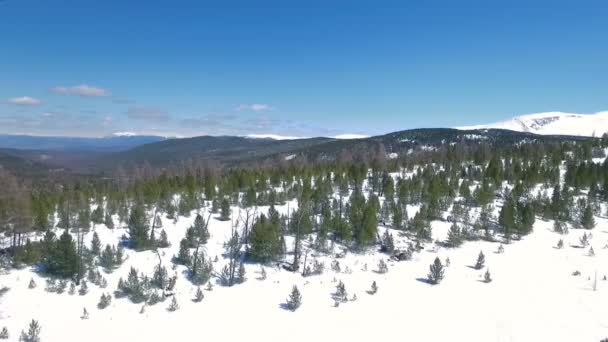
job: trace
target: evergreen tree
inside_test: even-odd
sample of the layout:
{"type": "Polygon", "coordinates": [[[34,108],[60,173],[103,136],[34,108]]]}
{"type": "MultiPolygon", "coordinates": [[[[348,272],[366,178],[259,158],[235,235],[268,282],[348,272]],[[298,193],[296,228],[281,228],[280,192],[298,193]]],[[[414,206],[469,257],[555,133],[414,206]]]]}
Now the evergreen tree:
{"type": "Polygon", "coordinates": [[[91,243],[91,253],[96,256],[99,256],[101,251],[101,243],[98,235],[96,231],[95,233],[94,231],[91,243]]]}
{"type": "Polygon", "coordinates": [[[173,312],[179,309],[179,305],[178,304],[175,295],[174,297],[173,295],[172,300],[168,308],[166,309],[170,312],[173,312]]]}
{"type": "Polygon", "coordinates": [[[298,309],[301,305],[302,301],[302,297],[297,287],[297,286],[294,285],[288,299],[287,300],[287,305],[286,305],[289,310],[294,311],[298,309]]]}
{"type": "Polygon", "coordinates": [[[475,269],[479,270],[480,269],[484,267],[485,263],[485,256],[481,250],[480,252],[475,265],[475,269]]]}
{"type": "Polygon", "coordinates": [[[220,209],[220,220],[225,221],[230,220],[231,211],[230,206],[230,204],[227,198],[223,198],[221,202],[220,209]]]}
{"type": "Polygon", "coordinates": [[[592,229],[594,228],[596,223],[595,222],[593,211],[591,206],[590,205],[586,205],[583,211],[581,218],[581,226],[586,229],[592,229]]]}
{"type": "Polygon", "coordinates": [[[6,340],[7,339],[10,337],[9,334],[7,327],[3,327],[1,331],[0,332],[0,339],[6,340]]]}
{"type": "Polygon", "coordinates": [[[261,214],[257,221],[253,225],[249,239],[250,244],[249,255],[254,261],[265,263],[275,259],[281,254],[281,234],[279,225],[267,219],[265,215],[261,214]]]}
{"type": "Polygon", "coordinates": [[[429,283],[434,285],[438,284],[443,280],[444,276],[444,267],[441,262],[441,260],[437,257],[436,257],[433,264],[430,265],[430,271],[428,275],[428,281],[429,283]]]}
{"type": "Polygon", "coordinates": [[[128,228],[130,237],[130,241],[131,247],[137,250],[142,250],[150,247],[151,244],[149,230],[150,229],[147,221],[144,209],[141,205],[135,205],[131,210],[128,223],[128,228]]]}
{"type": "Polygon", "coordinates": [[[198,288],[197,286],[197,291],[193,300],[195,302],[201,302],[204,298],[204,294],[200,286],[198,288]]]}
{"type": "Polygon", "coordinates": [[[104,309],[110,305],[111,303],[111,299],[112,299],[111,295],[103,293],[101,294],[100,300],[97,306],[100,309],[104,309]]]}
{"type": "Polygon", "coordinates": [[[27,333],[24,331],[21,332],[20,341],[23,342],[39,342],[41,341],[40,336],[41,327],[38,322],[39,321],[33,320],[32,320],[29,325],[27,333]]]}
{"type": "Polygon", "coordinates": [[[462,243],[462,238],[460,229],[455,220],[448,231],[448,244],[453,247],[457,247],[461,245],[462,243]]]}
{"type": "Polygon", "coordinates": [[[176,262],[180,264],[185,265],[187,266],[191,264],[191,257],[190,253],[189,246],[190,245],[186,237],[180,241],[180,246],[178,254],[176,258],[176,262]]]}
{"type": "Polygon", "coordinates": [[[169,243],[167,234],[165,230],[161,230],[161,231],[159,239],[157,243],[158,248],[165,248],[170,247],[170,243],[169,243]]]}
{"type": "Polygon", "coordinates": [[[378,289],[376,282],[377,281],[373,281],[371,287],[370,291],[367,291],[372,295],[377,293],[378,289]]]}
{"type": "Polygon", "coordinates": [[[492,281],[491,275],[490,274],[489,269],[487,269],[484,275],[484,282],[488,283],[492,281]]]}

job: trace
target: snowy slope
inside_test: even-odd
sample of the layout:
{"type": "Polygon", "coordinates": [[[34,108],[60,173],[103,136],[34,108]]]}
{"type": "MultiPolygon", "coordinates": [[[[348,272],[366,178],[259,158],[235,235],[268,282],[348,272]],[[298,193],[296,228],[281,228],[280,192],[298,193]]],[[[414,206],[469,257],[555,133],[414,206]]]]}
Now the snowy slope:
{"type": "MultiPolygon", "coordinates": [[[[608,249],[602,248],[608,239],[607,220],[596,216],[597,224],[591,242],[597,256],[588,257],[586,248],[574,248],[583,232],[572,228],[566,237],[552,232],[552,222],[537,221],[534,232],[521,241],[506,245],[504,253],[497,255],[498,243],[479,241],[466,243],[460,248],[452,249],[429,245],[409,262],[390,262],[387,274],[375,273],[377,262],[386,255],[373,252],[359,254],[351,253],[340,259],[341,271],[335,272],[329,268],[333,255],[314,255],[325,263],[326,269],[323,275],[305,277],[271,266],[266,267],[267,280],[259,280],[260,265],[247,264],[247,282],[230,288],[216,285],[212,291],[206,291],[202,303],[192,302],[196,288],[185,278],[183,265],[171,271],[179,275],[175,293],[180,309],[173,313],[166,310],[169,300],[146,308],[145,313],[140,313],[141,305],[132,304],[126,298],[114,299],[109,307],[103,310],[95,308],[101,293],[115,291],[119,276],[125,278],[131,265],[150,275],[158,259],[153,252],[127,251],[125,263],[111,274],[103,273],[109,284],[105,290],[90,283],[88,294],[84,296],[44,292],[44,279],[30,269],[17,270],[0,276],[0,285],[11,288],[0,300],[0,327],[7,326],[11,334],[9,341],[17,341],[18,334],[33,317],[42,324],[42,341],[187,341],[191,340],[254,341],[365,341],[388,340],[439,341],[598,341],[608,335],[608,283],[599,278],[608,273],[608,249]],[[425,283],[429,265],[436,256],[452,260],[441,285],[433,286],[425,283]],[[280,308],[295,283],[303,295],[303,306],[294,313],[280,308]],[[331,295],[338,279],[345,283],[349,298],[355,293],[359,299],[335,307],[331,295]],[[480,250],[486,254],[486,263],[494,279],[490,284],[481,281],[484,270],[471,269],[480,250]],[[366,293],[372,281],[378,282],[379,292],[373,296],[366,293]],[[88,321],[80,318],[84,306],[91,313],[88,321]],[[560,237],[564,239],[565,249],[553,248],[560,237]],[[38,283],[37,289],[27,289],[31,277],[38,283]],[[597,292],[591,289],[596,271],[598,277],[597,292]],[[570,274],[578,269],[582,274],[576,278],[570,274]]],[[[164,264],[170,265],[171,256],[177,253],[179,242],[194,219],[193,215],[175,220],[162,219],[172,245],[161,252],[164,264]]],[[[209,256],[219,256],[220,260],[214,266],[217,271],[225,261],[221,254],[230,230],[230,223],[213,219],[209,228],[212,237],[206,247],[209,256]]],[[[126,229],[110,230],[98,224],[95,228],[104,243],[116,243],[126,229]]],[[[433,238],[440,241],[446,238],[449,222],[434,221],[433,238]]],[[[394,231],[398,244],[404,243],[403,238],[394,231]]],[[[415,208],[408,207],[409,214],[414,216],[415,208]]],[[[278,210],[286,212],[286,206],[279,206],[278,210]]]]}
{"type": "Polygon", "coordinates": [[[545,135],[555,135],[600,136],[608,131],[608,111],[591,114],[582,114],[558,112],[549,112],[532,114],[519,116],[509,120],[488,124],[478,125],[472,126],[456,127],[458,129],[483,129],[492,128],[503,129],[526,132],[545,135]]]}

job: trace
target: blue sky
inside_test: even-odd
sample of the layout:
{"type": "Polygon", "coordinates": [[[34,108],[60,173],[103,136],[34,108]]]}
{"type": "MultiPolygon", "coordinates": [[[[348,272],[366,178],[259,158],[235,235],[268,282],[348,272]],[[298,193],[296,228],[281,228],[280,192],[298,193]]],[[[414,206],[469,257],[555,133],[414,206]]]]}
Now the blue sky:
{"type": "Polygon", "coordinates": [[[120,131],[174,135],[233,134],[334,135],[344,133],[375,134],[416,127],[445,127],[491,122],[522,114],[545,111],[594,112],[608,110],[608,2],[604,1],[317,1],[236,1],[0,0],[0,133],[22,133],[56,135],[101,136],[120,131]]]}

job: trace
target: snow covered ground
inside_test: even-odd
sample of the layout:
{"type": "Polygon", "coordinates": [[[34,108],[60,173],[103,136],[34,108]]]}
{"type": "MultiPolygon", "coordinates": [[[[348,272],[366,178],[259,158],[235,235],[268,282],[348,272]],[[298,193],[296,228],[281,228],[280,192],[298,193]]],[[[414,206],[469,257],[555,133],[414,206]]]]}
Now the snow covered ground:
{"type": "MultiPolygon", "coordinates": [[[[259,280],[259,264],[247,264],[247,282],[229,288],[216,285],[200,303],[192,302],[196,289],[185,277],[183,265],[174,270],[179,276],[175,293],[180,309],[174,312],[167,311],[170,300],[148,307],[140,314],[142,304],[133,304],[126,298],[114,299],[108,308],[100,311],[96,306],[102,293],[115,291],[119,277],[126,278],[131,265],[150,276],[158,258],[153,252],[135,252],[127,250],[127,259],[120,268],[109,274],[103,273],[109,284],[105,290],[89,283],[89,293],[83,296],[49,293],[44,290],[45,280],[28,268],[0,276],[0,287],[7,286],[11,289],[0,299],[0,327],[7,326],[11,335],[9,341],[15,341],[31,319],[37,319],[42,327],[42,341],[166,341],[173,340],[326,341],[399,340],[434,341],[597,341],[608,336],[608,281],[601,280],[608,272],[608,249],[603,248],[608,240],[608,220],[596,217],[598,223],[590,240],[597,256],[587,256],[588,248],[575,248],[583,231],[572,229],[565,237],[552,232],[552,222],[537,221],[534,232],[522,240],[504,246],[504,253],[496,254],[499,244],[484,241],[468,242],[456,249],[439,248],[430,243],[410,261],[396,262],[379,253],[348,254],[340,259],[341,273],[330,269],[331,256],[318,256],[326,265],[323,275],[307,277],[266,266],[267,280],[259,280]],[[429,266],[437,256],[451,261],[443,282],[435,286],[425,283],[429,266]],[[302,305],[295,313],[281,308],[293,285],[297,285],[303,297],[302,305]],[[343,281],[350,299],[355,293],[358,299],[335,307],[332,296],[338,280],[343,281]],[[476,270],[472,268],[480,251],[484,252],[493,280],[490,284],[481,281],[486,269],[476,270]],[[380,258],[388,261],[389,271],[383,275],[375,272],[380,258]],[[376,281],[380,290],[374,295],[368,294],[372,281],[376,281]],[[89,320],[80,319],[84,306],[90,312],[89,320]],[[31,278],[38,282],[36,289],[27,289],[31,278]],[[564,239],[564,249],[554,248],[560,238],[564,239]],[[592,290],[597,271],[597,291],[592,290]],[[576,270],[581,271],[580,277],[571,275],[576,270]]],[[[173,246],[163,250],[163,263],[169,266],[172,255],[177,254],[180,240],[194,220],[193,216],[174,221],[163,219],[163,225],[173,246]]],[[[231,223],[213,220],[209,227],[211,236],[206,252],[213,258],[217,255],[221,261],[214,264],[216,270],[221,269],[223,244],[230,234],[231,223]]],[[[108,230],[102,224],[95,227],[103,243],[117,243],[125,229],[108,230]]],[[[433,239],[444,240],[450,223],[433,222],[433,239]]]]}

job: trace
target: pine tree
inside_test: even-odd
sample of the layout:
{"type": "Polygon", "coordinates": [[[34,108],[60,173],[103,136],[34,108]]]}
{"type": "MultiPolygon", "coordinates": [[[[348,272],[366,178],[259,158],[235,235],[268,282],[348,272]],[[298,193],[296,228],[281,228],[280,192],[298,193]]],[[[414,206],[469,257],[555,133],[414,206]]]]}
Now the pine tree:
{"type": "Polygon", "coordinates": [[[165,230],[161,230],[160,237],[157,243],[157,246],[160,248],[165,248],[170,247],[170,243],[169,243],[167,234],[165,230]]]}
{"type": "Polygon", "coordinates": [[[83,296],[87,294],[88,292],[88,286],[86,281],[82,279],[79,291],[79,295],[83,296]]]}
{"type": "Polygon", "coordinates": [[[373,281],[371,287],[370,291],[367,292],[372,295],[373,295],[377,293],[378,289],[376,282],[377,281],[373,281]]]}
{"type": "Polygon", "coordinates": [[[498,248],[497,253],[500,254],[504,253],[504,247],[501,243],[498,248]]]}
{"type": "Polygon", "coordinates": [[[112,216],[108,213],[106,212],[105,218],[104,219],[104,223],[108,229],[114,229],[115,226],[114,223],[112,216]]]}
{"type": "Polygon", "coordinates": [[[101,243],[98,235],[96,231],[95,233],[94,231],[91,243],[91,253],[96,256],[99,256],[101,251],[101,243]]]}
{"type": "Polygon", "coordinates": [[[20,341],[23,342],[39,342],[41,341],[40,336],[41,327],[38,322],[39,321],[33,320],[32,320],[29,325],[27,333],[24,331],[21,332],[20,341]]]}
{"type": "Polygon", "coordinates": [[[480,269],[484,267],[485,263],[485,256],[481,250],[480,252],[475,265],[475,269],[479,270],[480,269]]]}
{"type": "Polygon", "coordinates": [[[150,238],[148,221],[145,214],[144,208],[140,205],[135,205],[131,210],[128,223],[128,227],[131,247],[137,250],[142,250],[150,247],[150,238]]]}
{"type": "Polygon", "coordinates": [[[430,271],[428,275],[428,281],[429,283],[434,285],[438,284],[443,280],[444,276],[444,268],[442,264],[440,258],[436,257],[433,264],[430,265],[430,271]]]}
{"type": "Polygon", "coordinates": [[[336,287],[336,291],[334,294],[334,298],[338,301],[343,303],[348,301],[348,295],[343,282],[341,281],[340,280],[336,287]]]}
{"type": "Polygon", "coordinates": [[[559,239],[558,244],[557,242],[557,247],[558,249],[562,249],[564,245],[563,239],[559,239]]]}
{"type": "Polygon", "coordinates": [[[176,258],[176,261],[180,264],[185,265],[187,266],[191,264],[191,257],[190,253],[188,240],[185,238],[180,241],[180,246],[178,254],[176,258]]]}
{"type": "Polygon", "coordinates": [[[594,217],[592,208],[590,205],[586,205],[583,212],[581,219],[581,226],[586,229],[593,229],[596,225],[594,217]]]}
{"type": "Polygon", "coordinates": [[[85,320],[89,318],[89,314],[86,308],[83,308],[83,312],[81,316],[81,319],[85,320]]]}
{"type": "Polygon", "coordinates": [[[302,301],[302,297],[297,287],[297,286],[294,285],[288,299],[287,300],[287,305],[286,305],[289,310],[294,311],[298,309],[301,305],[302,301]]]}
{"type": "Polygon", "coordinates": [[[100,300],[97,306],[100,309],[104,309],[110,305],[112,299],[111,295],[102,293],[100,300]]]}
{"type": "Polygon", "coordinates": [[[198,288],[197,286],[197,291],[193,300],[195,302],[201,302],[204,298],[204,294],[200,286],[198,288]]]}
{"type": "Polygon", "coordinates": [[[383,274],[388,272],[388,266],[384,260],[382,259],[381,258],[378,264],[378,273],[383,274]]]}
{"type": "Polygon", "coordinates": [[[491,282],[492,280],[489,270],[490,269],[487,269],[484,275],[484,282],[487,283],[491,282]]]}
{"type": "Polygon", "coordinates": [[[225,221],[229,220],[230,218],[231,213],[230,204],[227,198],[223,198],[221,202],[220,209],[220,220],[225,221]]]}
{"type": "Polygon", "coordinates": [[[0,339],[4,339],[5,340],[9,338],[10,337],[9,335],[8,328],[4,326],[0,332],[0,339]]]}
{"type": "Polygon", "coordinates": [[[28,289],[32,289],[36,288],[37,285],[33,278],[31,278],[28,286],[28,289]]]}
{"type": "Polygon", "coordinates": [[[448,231],[448,241],[449,245],[453,247],[457,247],[461,245],[462,244],[462,240],[461,231],[455,220],[448,231]]]}
{"type": "Polygon", "coordinates": [[[169,312],[173,312],[179,309],[179,305],[178,304],[175,296],[173,296],[172,299],[171,303],[167,309],[169,312]]]}

